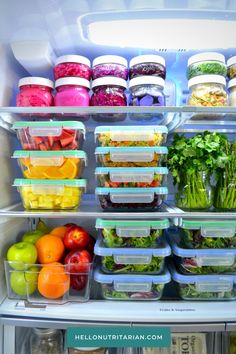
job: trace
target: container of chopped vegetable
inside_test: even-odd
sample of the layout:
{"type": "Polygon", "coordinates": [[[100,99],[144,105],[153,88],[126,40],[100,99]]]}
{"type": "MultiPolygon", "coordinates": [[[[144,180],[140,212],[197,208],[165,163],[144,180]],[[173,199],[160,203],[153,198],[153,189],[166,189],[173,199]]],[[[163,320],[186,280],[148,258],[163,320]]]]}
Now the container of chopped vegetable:
{"type": "Polygon", "coordinates": [[[168,169],[165,167],[104,167],[98,168],[95,169],[95,175],[101,187],[120,188],[135,187],[145,188],[150,187],[159,187],[165,184],[167,177],[168,173],[168,169]]]}
{"type": "Polygon", "coordinates": [[[231,300],[236,300],[236,275],[195,275],[188,275],[180,274],[172,263],[169,267],[171,274],[173,280],[175,281],[179,291],[179,296],[184,300],[205,301],[215,301],[220,300],[224,301],[231,300]]]}
{"type": "Polygon", "coordinates": [[[107,248],[104,242],[102,237],[99,237],[96,242],[94,250],[95,255],[101,256],[102,269],[105,273],[112,274],[132,273],[153,274],[157,274],[161,273],[164,267],[165,257],[169,256],[171,252],[170,246],[163,240],[156,247],[151,249],[143,248],[107,248]]]}
{"type": "Polygon", "coordinates": [[[236,56],[234,56],[230,58],[227,61],[227,75],[229,79],[232,79],[236,77],[236,56]]]}
{"type": "Polygon", "coordinates": [[[169,223],[168,219],[158,220],[116,220],[112,220],[96,219],[96,228],[103,239],[104,246],[111,248],[120,248],[124,247],[129,248],[153,248],[157,243],[161,241],[161,237],[163,233],[163,230],[169,228],[169,223]]]}
{"type": "Polygon", "coordinates": [[[226,76],[227,72],[227,68],[225,62],[225,58],[223,54],[214,52],[204,52],[206,53],[201,53],[191,56],[188,60],[187,76],[188,80],[189,80],[194,77],[201,75],[220,75],[224,77],[226,76]]]}
{"type": "Polygon", "coordinates": [[[98,162],[105,167],[155,167],[164,165],[166,161],[168,150],[166,147],[97,147],[95,150],[95,154],[98,162]]]}
{"type": "Polygon", "coordinates": [[[95,132],[95,139],[100,146],[109,147],[115,147],[144,146],[151,147],[155,146],[159,146],[165,143],[168,131],[167,127],[163,126],[159,126],[127,126],[124,130],[124,126],[106,126],[96,127],[95,132]]]}
{"type": "Polygon", "coordinates": [[[102,297],[108,300],[135,300],[133,301],[142,300],[159,300],[162,296],[165,284],[170,283],[170,274],[168,270],[164,269],[163,273],[159,275],[148,275],[126,274],[103,274],[99,266],[95,271],[94,276],[95,281],[101,285],[102,297]]]}

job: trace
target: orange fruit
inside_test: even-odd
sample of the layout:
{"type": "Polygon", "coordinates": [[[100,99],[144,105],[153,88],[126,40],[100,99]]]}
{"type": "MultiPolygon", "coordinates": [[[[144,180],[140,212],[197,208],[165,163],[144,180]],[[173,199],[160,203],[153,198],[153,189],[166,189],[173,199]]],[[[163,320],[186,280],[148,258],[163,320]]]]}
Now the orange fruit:
{"type": "Polygon", "coordinates": [[[65,271],[65,270],[64,266],[60,263],[55,262],[47,265],[43,266],[39,273],[38,278],[38,290],[41,295],[49,299],[57,299],[61,297],[69,290],[70,284],[70,277],[65,271]]]}
{"type": "Polygon", "coordinates": [[[24,174],[26,178],[39,179],[44,179],[45,177],[45,168],[41,166],[36,166],[30,165],[27,170],[24,171],[24,174]]]}
{"type": "Polygon", "coordinates": [[[21,158],[20,160],[22,164],[26,167],[29,167],[31,164],[30,157],[26,157],[28,158],[21,158]]]}
{"type": "Polygon", "coordinates": [[[77,176],[78,168],[78,162],[73,160],[76,160],[72,158],[67,158],[66,162],[59,168],[60,173],[63,175],[63,178],[73,179],[77,176]]]}
{"type": "Polygon", "coordinates": [[[62,258],[64,254],[65,248],[63,243],[61,239],[57,236],[51,234],[47,234],[43,236],[35,243],[37,249],[38,257],[38,261],[43,264],[46,264],[55,262],[59,262],[62,258]]]}
{"type": "Polygon", "coordinates": [[[62,240],[64,237],[64,236],[68,229],[68,227],[64,226],[59,226],[55,228],[49,233],[51,234],[61,238],[62,240]]]}
{"type": "Polygon", "coordinates": [[[45,177],[49,179],[63,179],[63,175],[62,174],[57,166],[51,166],[45,169],[45,177]]]}

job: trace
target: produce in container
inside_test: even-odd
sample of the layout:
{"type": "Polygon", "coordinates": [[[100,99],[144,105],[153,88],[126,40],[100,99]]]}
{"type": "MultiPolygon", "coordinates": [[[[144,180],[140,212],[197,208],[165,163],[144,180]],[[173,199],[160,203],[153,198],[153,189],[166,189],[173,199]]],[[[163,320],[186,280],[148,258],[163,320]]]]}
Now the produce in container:
{"type": "Polygon", "coordinates": [[[142,77],[137,77],[129,81],[130,99],[129,105],[134,106],[165,106],[165,97],[163,92],[165,84],[164,80],[162,78],[150,76],[140,76],[142,77]]]}
{"type": "MultiPolygon", "coordinates": [[[[25,77],[20,79],[18,85],[21,91],[17,95],[16,102],[17,107],[48,107],[53,106],[53,100],[52,91],[54,87],[53,81],[45,78],[39,77],[25,77]]],[[[45,116],[45,114],[37,114],[40,116],[45,116]]]]}
{"type": "Polygon", "coordinates": [[[201,75],[220,75],[224,77],[226,76],[227,72],[227,68],[225,62],[225,58],[223,54],[212,52],[204,52],[206,53],[201,53],[191,56],[188,60],[187,76],[188,80],[192,79],[194,77],[201,75]]]}
{"type": "Polygon", "coordinates": [[[232,56],[234,57],[229,58],[227,62],[227,70],[228,68],[227,73],[228,77],[230,80],[236,77],[236,56],[232,56]]]}
{"type": "Polygon", "coordinates": [[[87,80],[90,80],[91,76],[91,70],[90,68],[91,64],[89,59],[83,56],[75,55],[65,55],[57,58],[55,63],[54,72],[54,76],[55,80],[65,77],[78,77],[83,78],[87,80]]]}
{"type": "Polygon", "coordinates": [[[122,79],[127,80],[128,76],[128,64],[126,59],[120,56],[114,55],[105,55],[97,57],[93,60],[92,69],[92,79],[94,80],[98,78],[109,76],[117,77],[122,79]]]}
{"type": "Polygon", "coordinates": [[[130,60],[129,67],[130,67],[129,74],[129,78],[131,79],[142,76],[152,76],[159,77],[165,80],[166,74],[165,60],[163,57],[156,55],[140,55],[135,57],[134,57],[130,60]]]}
{"type": "Polygon", "coordinates": [[[127,106],[127,101],[126,97],[125,92],[127,85],[125,80],[120,78],[110,76],[108,77],[104,77],[96,79],[92,82],[92,87],[93,93],[91,97],[90,105],[93,106],[127,106]]]}

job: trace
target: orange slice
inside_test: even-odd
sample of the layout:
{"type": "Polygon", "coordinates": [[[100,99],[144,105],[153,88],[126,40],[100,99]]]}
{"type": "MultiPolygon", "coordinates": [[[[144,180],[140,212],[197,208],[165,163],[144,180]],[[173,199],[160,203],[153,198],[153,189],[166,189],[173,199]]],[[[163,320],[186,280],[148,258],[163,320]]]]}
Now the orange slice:
{"type": "Polygon", "coordinates": [[[67,158],[66,162],[59,168],[59,170],[64,177],[63,178],[73,179],[77,176],[78,168],[78,164],[76,164],[72,158],[67,158]]]}
{"type": "Polygon", "coordinates": [[[63,179],[64,177],[62,173],[61,173],[59,168],[54,166],[50,166],[52,167],[47,167],[45,170],[45,177],[49,179],[63,179]]]}
{"type": "Polygon", "coordinates": [[[26,167],[30,167],[31,164],[29,156],[28,158],[21,158],[21,160],[20,160],[22,164],[26,167]]]}
{"type": "Polygon", "coordinates": [[[45,167],[39,166],[34,166],[30,165],[28,169],[24,171],[24,174],[26,178],[39,179],[44,179],[45,177],[45,167]]]}

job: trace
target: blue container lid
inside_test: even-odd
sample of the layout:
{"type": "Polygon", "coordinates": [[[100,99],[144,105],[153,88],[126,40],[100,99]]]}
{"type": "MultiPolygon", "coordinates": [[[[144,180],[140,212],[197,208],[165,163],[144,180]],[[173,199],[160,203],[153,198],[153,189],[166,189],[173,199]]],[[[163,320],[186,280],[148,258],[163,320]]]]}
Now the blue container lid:
{"type": "Polygon", "coordinates": [[[140,153],[151,152],[159,154],[167,154],[168,152],[168,151],[167,147],[157,146],[159,147],[97,147],[95,150],[95,155],[113,153],[119,153],[123,152],[132,153],[140,153]]]}
{"type": "Polygon", "coordinates": [[[167,175],[168,173],[168,168],[164,167],[97,167],[95,170],[95,175],[106,174],[118,172],[121,173],[131,173],[135,174],[146,173],[160,174],[167,175]]]}
{"type": "Polygon", "coordinates": [[[142,227],[148,227],[154,229],[164,229],[168,228],[170,224],[168,219],[156,220],[106,220],[98,218],[97,220],[96,218],[96,226],[95,224],[96,229],[106,228],[113,229],[111,228],[124,227],[137,227],[135,228],[142,227]]]}
{"type": "MultiPolygon", "coordinates": [[[[136,131],[142,131],[140,132],[146,131],[144,132],[148,131],[151,133],[159,133],[159,132],[168,134],[168,130],[166,126],[156,125],[152,125],[154,126],[144,126],[146,127],[140,126],[126,126],[125,128],[125,132],[128,131],[134,131],[134,135],[136,131]]],[[[94,132],[95,135],[103,133],[107,133],[116,131],[120,131],[124,132],[124,126],[101,126],[96,128],[94,132]]]]}
{"type": "Polygon", "coordinates": [[[117,188],[109,188],[97,187],[95,190],[95,194],[98,195],[108,195],[109,193],[116,194],[123,194],[127,193],[132,194],[141,194],[154,193],[158,195],[167,195],[168,193],[168,189],[167,187],[163,187],[145,188],[134,187],[132,188],[121,188],[123,187],[117,188]]]}

